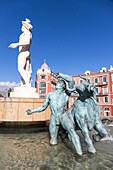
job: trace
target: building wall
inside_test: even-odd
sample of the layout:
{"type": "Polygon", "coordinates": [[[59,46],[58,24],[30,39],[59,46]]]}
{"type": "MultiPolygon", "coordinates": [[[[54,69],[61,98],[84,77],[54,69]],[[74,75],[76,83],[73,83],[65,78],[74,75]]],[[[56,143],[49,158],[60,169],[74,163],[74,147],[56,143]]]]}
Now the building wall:
{"type": "MultiPolygon", "coordinates": [[[[113,69],[108,71],[106,68],[101,68],[103,69],[99,71],[101,72],[94,72],[86,71],[84,75],[83,73],[82,76],[84,76],[90,80],[90,83],[95,85],[97,90],[97,100],[98,104],[102,107],[102,116],[113,116],[113,69]],[[98,80],[97,82],[95,81],[98,80]],[[107,100],[108,98],[108,102],[107,100]]],[[[39,94],[41,99],[42,95],[44,99],[48,93],[55,90],[55,86],[57,82],[57,79],[54,73],[52,73],[47,65],[45,66],[48,67],[49,73],[48,72],[44,72],[40,69],[41,70],[40,73],[37,73],[36,78],[36,85],[37,91],[39,94]],[[46,84],[46,88],[45,88],[46,92],[42,94],[40,94],[40,84],[41,82],[45,82],[46,84]],[[43,76],[44,74],[46,78],[42,80],[40,77],[43,76]]],[[[76,85],[78,85],[81,81],[85,81],[78,76],[80,75],[76,75],[71,77],[75,80],[76,85]]],[[[76,97],[70,97],[69,100],[68,107],[71,107],[73,105],[74,99],[75,99],[79,96],[77,94],[76,97]]],[[[44,69],[43,66],[42,69],[44,69]]],[[[43,90],[44,88],[44,87],[42,88],[43,90]]]]}
{"type": "Polygon", "coordinates": [[[39,98],[45,98],[48,93],[55,90],[55,88],[57,80],[56,76],[52,73],[40,72],[42,73],[37,74],[36,77],[36,84],[35,82],[36,86],[36,90],[39,94],[39,98]],[[45,83],[45,87],[41,87],[41,83],[45,83]],[[43,78],[42,80],[42,76],[45,76],[44,80],[43,78]]]}
{"type": "MultiPolygon", "coordinates": [[[[81,74],[86,77],[90,80],[90,83],[95,85],[98,90],[97,91],[97,100],[98,104],[102,107],[102,116],[113,116],[113,77],[112,79],[113,75],[113,72],[107,71],[106,72],[90,73],[89,75],[81,74]],[[98,81],[96,84],[95,80],[97,77],[98,81]],[[105,78],[106,76],[106,80],[105,78]],[[108,102],[107,100],[108,98],[108,102]]],[[[75,80],[77,86],[80,82],[80,80],[84,81],[78,76],[73,76],[73,77],[75,80]]],[[[71,104],[73,104],[72,102],[71,104]]]]}

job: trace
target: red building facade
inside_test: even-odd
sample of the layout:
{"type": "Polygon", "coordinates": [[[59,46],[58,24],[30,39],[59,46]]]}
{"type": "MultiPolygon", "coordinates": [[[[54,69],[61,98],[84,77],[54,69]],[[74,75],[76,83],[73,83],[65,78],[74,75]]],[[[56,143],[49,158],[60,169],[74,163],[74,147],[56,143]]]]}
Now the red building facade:
{"type": "Polygon", "coordinates": [[[55,90],[55,88],[57,80],[56,76],[50,69],[46,63],[44,61],[44,64],[42,64],[41,68],[37,70],[36,79],[35,85],[36,89],[36,92],[39,93],[39,98],[45,98],[48,93],[55,90]]]}
{"type": "MultiPolygon", "coordinates": [[[[95,85],[96,86],[97,94],[97,100],[98,104],[102,107],[102,116],[113,116],[113,68],[112,65],[108,71],[107,68],[103,67],[100,71],[101,72],[91,72],[88,70],[83,74],[80,75],[87,77],[85,78],[88,78],[90,83],[95,85]]],[[[44,62],[40,69],[38,69],[36,77],[36,87],[37,91],[39,94],[39,98],[45,98],[48,93],[55,90],[55,86],[57,81],[56,75],[52,72],[46,63],[44,62]]],[[[74,75],[76,76],[72,76],[75,81],[76,85],[83,82],[84,80],[79,77],[79,75],[74,75]]],[[[78,96],[74,97],[71,97],[69,100],[69,107],[73,105],[74,99],[76,99],[78,96]]]]}

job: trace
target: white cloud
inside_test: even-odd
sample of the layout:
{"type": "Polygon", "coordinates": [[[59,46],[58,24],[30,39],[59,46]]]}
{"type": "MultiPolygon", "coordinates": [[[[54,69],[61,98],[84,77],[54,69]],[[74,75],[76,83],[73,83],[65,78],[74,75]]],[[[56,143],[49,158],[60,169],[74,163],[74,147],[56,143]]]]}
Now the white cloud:
{"type": "Polygon", "coordinates": [[[19,86],[20,86],[20,83],[12,82],[6,81],[8,82],[0,82],[0,94],[1,94],[5,97],[7,97],[7,92],[10,87],[13,91],[14,87],[19,86]]]}
{"type": "Polygon", "coordinates": [[[8,82],[0,82],[0,86],[4,86],[13,87],[21,85],[19,84],[21,83],[12,82],[6,81],[8,82]]]}

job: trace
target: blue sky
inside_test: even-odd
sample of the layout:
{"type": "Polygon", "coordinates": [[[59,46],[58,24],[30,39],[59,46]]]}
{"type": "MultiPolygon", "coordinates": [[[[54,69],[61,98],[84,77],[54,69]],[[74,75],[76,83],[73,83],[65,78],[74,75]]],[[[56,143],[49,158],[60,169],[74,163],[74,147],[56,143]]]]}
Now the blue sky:
{"type": "Polygon", "coordinates": [[[30,19],[33,26],[33,39],[31,47],[31,60],[33,72],[32,75],[33,82],[33,86],[34,86],[37,68],[38,70],[46,58],[46,62],[51,69],[54,73],[61,72],[70,75],[82,74],[87,70],[94,71],[98,71],[104,66],[108,68],[113,64],[113,0],[9,0],[0,0],[0,19],[1,23],[0,32],[0,82],[20,82],[20,76],[18,72],[17,67],[18,48],[14,49],[9,49],[8,45],[13,42],[18,42],[19,35],[21,34],[21,21],[26,18],[30,19]]]}

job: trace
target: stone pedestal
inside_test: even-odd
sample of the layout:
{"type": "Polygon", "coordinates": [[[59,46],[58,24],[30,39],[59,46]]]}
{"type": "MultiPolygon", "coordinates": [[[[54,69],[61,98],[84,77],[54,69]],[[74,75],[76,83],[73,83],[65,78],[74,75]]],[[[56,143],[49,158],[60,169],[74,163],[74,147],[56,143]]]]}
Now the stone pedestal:
{"type": "Polygon", "coordinates": [[[36,88],[32,87],[25,87],[22,86],[18,87],[14,87],[14,92],[12,92],[10,93],[10,97],[26,98],[39,98],[39,94],[37,93],[36,92],[36,88]]]}

